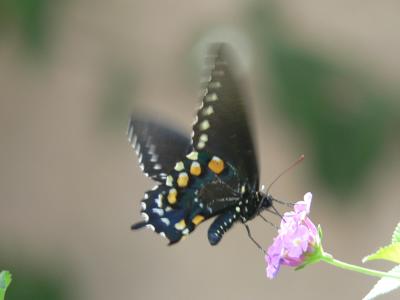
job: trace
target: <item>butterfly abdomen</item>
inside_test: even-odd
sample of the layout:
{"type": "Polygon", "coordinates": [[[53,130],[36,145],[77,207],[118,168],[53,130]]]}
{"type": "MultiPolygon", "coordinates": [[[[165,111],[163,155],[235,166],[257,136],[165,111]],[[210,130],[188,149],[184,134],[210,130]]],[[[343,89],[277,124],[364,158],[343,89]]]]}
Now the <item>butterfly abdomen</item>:
{"type": "Polygon", "coordinates": [[[210,227],[208,231],[208,238],[211,245],[215,245],[219,243],[219,242],[222,238],[223,234],[231,228],[234,223],[238,218],[238,214],[233,210],[230,210],[218,216],[214,221],[210,227]]]}

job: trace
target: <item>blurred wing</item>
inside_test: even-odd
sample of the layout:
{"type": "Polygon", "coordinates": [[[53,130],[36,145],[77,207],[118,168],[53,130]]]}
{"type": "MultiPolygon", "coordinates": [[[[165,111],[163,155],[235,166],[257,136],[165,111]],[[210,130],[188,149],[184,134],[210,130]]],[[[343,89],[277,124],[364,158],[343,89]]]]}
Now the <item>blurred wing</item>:
{"type": "Polygon", "coordinates": [[[132,117],[129,124],[128,131],[128,138],[130,143],[137,153],[140,167],[145,174],[155,180],[160,182],[164,180],[166,175],[172,170],[176,162],[185,155],[190,144],[190,140],[181,134],[173,130],[159,124],[152,122],[139,120],[139,119],[132,117]]]}
{"type": "Polygon", "coordinates": [[[248,179],[252,187],[258,188],[258,183],[259,177],[257,160],[249,127],[243,99],[233,75],[226,51],[226,46],[220,44],[213,47],[209,59],[212,60],[212,66],[211,75],[208,79],[204,96],[202,100],[202,105],[197,114],[197,119],[193,126],[192,145],[197,151],[205,150],[214,155],[218,156],[232,164],[237,170],[240,177],[248,179]]]}

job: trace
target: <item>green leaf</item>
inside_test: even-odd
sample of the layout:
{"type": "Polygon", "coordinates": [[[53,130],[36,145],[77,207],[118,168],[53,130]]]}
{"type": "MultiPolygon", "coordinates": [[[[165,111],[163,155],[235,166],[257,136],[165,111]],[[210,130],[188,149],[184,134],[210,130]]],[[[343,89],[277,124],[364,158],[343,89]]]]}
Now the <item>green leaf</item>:
{"type": "Polygon", "coordinates": [[[11,273],[8,271],[2,271],[0,274],[0,300],[3,300],[5,295],[5,293],[12,280],[11,273]]]}
{"type": "Polygon", "coordinates": [[[374,260],[383,259],[381,260],[386,260],[398,263],[400,263],[400,242],[398,242],[379,249],[376,253],[370,255],[363,258],[363,262],[374,260]]]}
{"type": "MultiPolygon", "coordinates": [[[[372,289],[363,299],[364,300],[370,300],[376,298],[376,297],[390,292],[400,287],[400,280],[397,280],[392,278],[384,277],[378,281],[372,289]]],[[[388,274],[395,275],[400,275],[400,265],[393,268],[393,269],[388,272],[388,274]]]]}
{"type": "Polygon", "coordinates": [[[392,244],[396,243],[400,243],[400,222],[399,222],[396,227],[394,233],[393,231],[392,240],[392,244]]]}

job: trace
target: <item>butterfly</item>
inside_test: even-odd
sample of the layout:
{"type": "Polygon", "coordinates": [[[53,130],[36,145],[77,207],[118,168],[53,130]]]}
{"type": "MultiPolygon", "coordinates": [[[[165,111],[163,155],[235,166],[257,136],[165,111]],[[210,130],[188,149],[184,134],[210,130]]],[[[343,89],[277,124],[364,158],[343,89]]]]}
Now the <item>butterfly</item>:
{"type": "Polygon", "coordinates": [[[169,244],[177,243],[207,219],[214,218],[208,230],[208,240],[211,245],[218,244],[226,232],[237,222],[245,224],[250,238],[254,241],[246,224],[263,210],[272,206],[273,197],[259,189],[259,174],[257,157],[249,126],[245,104],[233,71],[230,49],[226,44],[211,45],[207,61],[212,64],[205,85],[204,94],[194,122],[191,139],[174,130],[157,123],[131,117],[128,129],[129,142],[138,155],[139,165],[146,176],[157,182],[153,189],[146,192],[141,203],[141,214],[143,221],[132,225],[132,230],[147,227],[169,240],[169,244]]]}

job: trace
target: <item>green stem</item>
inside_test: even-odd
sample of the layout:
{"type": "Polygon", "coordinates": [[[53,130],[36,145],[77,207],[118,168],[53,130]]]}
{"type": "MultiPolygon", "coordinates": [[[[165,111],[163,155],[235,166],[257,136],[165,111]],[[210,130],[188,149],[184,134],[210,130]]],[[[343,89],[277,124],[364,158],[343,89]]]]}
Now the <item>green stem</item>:
{"type": "Polygon", "coordinates": [[[400,276],[398,275],[394,275],[379,271],[362,267],[346,263],[336,259],[331,255],[328,253],[323,252],[321,256],[321,260],[327,263],[343,269],[344,269],[361,273],[366,275],[383,278],[384,277],[400,280],[400,276]]]}

